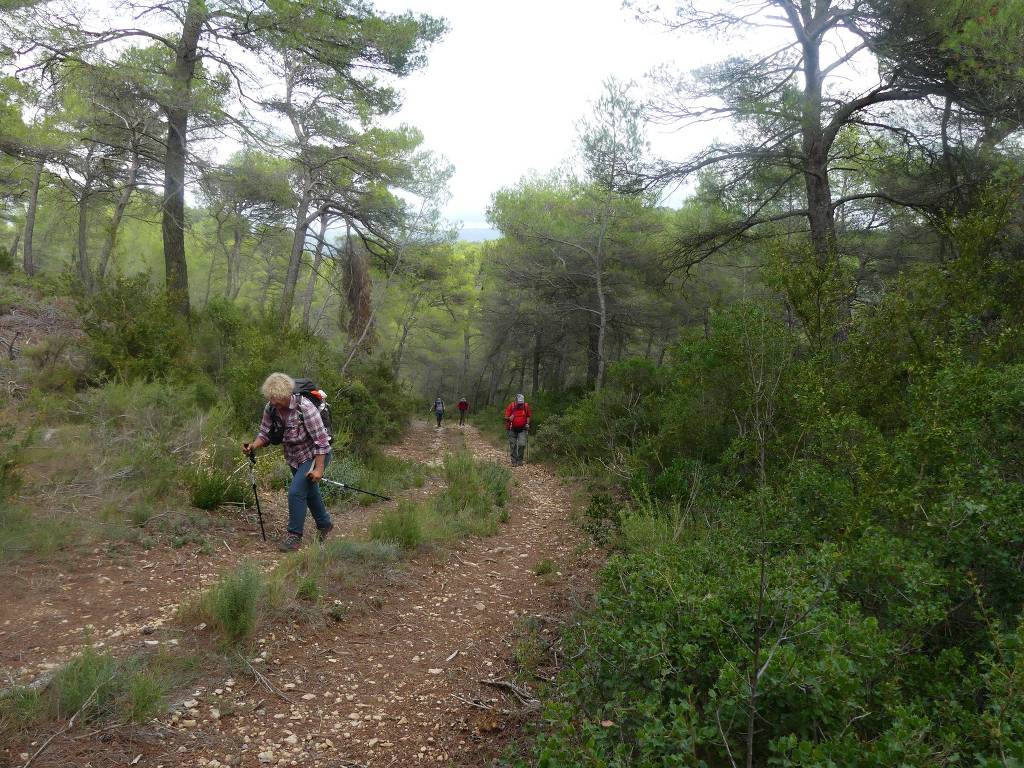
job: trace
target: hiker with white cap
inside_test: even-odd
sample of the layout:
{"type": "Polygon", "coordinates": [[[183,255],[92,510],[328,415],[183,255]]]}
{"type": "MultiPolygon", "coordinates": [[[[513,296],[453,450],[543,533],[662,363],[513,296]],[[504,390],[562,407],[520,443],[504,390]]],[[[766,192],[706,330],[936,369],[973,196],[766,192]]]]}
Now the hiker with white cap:
{"type": "Polygon", "coordinates": [[[524,395],[520,393],[510,402],[505,411],[505,424],[508,435],[510,455],[512,466],[520,466],[524,463],[531,413],[530,405],[525,401],[524,395]]]}

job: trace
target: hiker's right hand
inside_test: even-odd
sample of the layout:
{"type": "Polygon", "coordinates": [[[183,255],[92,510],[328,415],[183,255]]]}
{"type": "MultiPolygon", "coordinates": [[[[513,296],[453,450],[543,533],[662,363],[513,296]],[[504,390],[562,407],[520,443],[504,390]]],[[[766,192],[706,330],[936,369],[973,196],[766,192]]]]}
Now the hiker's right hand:
{"type": "Polygon", "coordinates": [[[247,456],[251,455],[255,448],[249,443],[242,443],[242,453],[247,456]]]}

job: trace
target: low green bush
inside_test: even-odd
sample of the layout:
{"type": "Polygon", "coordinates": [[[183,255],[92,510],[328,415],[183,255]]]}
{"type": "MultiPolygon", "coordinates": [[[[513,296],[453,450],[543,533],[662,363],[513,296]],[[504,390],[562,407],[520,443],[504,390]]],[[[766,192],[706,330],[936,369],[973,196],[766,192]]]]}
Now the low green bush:
{"type": "Polygon", "coordinates": [[[95,719],[112,713],[120,682],[120,672],[117,661],[110,655],[88,648],[79,655],[60,668],[54,676],[51,686],[55,715],[59,718],[68,718],[81,711],[80,719],[84,721],[95,719]]]}
{"type": "Polygon", "coordinates": [[[37,690],[26,686],[17,686],[8,689],[0,695],[0,737],[7,741],[22,733],[33,725],[43,717],[46,707],[45,701],[37,690]]]}
{"type": "Polygon", "coordinates": [[[370,538],[375,541],[390,543],[407,550],[415,549],[427,541],[427,533],[424,529],[423,514],[420,508],[415,504],[406,502],[400,504],[396,508],[388,510],[371,523],[369,531],[370,538]]]}
{"type": "Polygon", "coordinates": [[[231,645],[238,644],[251,636],[256,627],[266,586],[266,579],[257,566],[251,563],[244,563],[238,568],[223,574],[216,584],[203,594],[191,613],[203,620],[217,632],[225,643],[231,645]]]}
{"type": "Polygon", "coordinates": [[[91,294],[79,293],[76,298],[82,329],[87,337],[87,349],[93,361],[97,375],[110,377],[121,381],[162,379],[171,376],[187,379],[192,368],[190,360],[190,341],[188,323],[172,308],[162,285],[157,285],[149,274],[144,273],[133,276],[120,277],[91,294]]]}
{"type": "Polygon", "coordinates": [[[228,473],[209,467],[195,467],[187,480],[190,491],[190,499],[192,506],[206,510],[213,510],[225,503],[242,503],[248,499],[248,490],[239,476],[228,473]]]}

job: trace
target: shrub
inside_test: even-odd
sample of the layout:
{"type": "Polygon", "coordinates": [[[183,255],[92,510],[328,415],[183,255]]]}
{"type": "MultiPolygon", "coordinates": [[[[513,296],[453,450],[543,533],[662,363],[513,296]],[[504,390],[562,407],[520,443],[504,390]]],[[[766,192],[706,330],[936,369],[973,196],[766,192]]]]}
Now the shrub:
{"type": "Polygon", "coordinates": [[[162,287],[155,286],[149,274],[118,278],[92,295],[79,294],[76,299],[83,330],[87,338],[87,348],[99,373],[124,381],[140,379],[149,380],[168,377],[186,378],[191,367],[188,359],[190,343],[187,323],[171,306],[162,287]]]}
{"type": "Polygon", "coordinates": [[[247,499],[247,489],[240,477],[209,467],[195,467],[189,477],[190,498],[192,506],[206,510],[213,510],[226,502],[235,503],[241,503],[247,499]]]}
{"type": "Polygon", "coordinates": [[[131,723],[142,724],[161,713],[169,687],[167,681],[159,675],[144,669],[134,671],[130,677],[127,690],[125,712],[126,717],[131,723]]]}
{"type": "Polygon", "coordinates": [[[39,692],[33,688],[17,686],[4,691],[0,696],[0,736],[10,738],[23,731],[41,718],[45,711],[45,703],[39,692]]]}
{"type": "Polygon", "coordinates": [[[315,602],[319,600],[321,596],[321,588],[318,580],[312,576],[306,576],[300,582],[296,590],[296,597],[301,600],[309,602],[315,602]]]}
{"type": "Polygon", "coordinates": [[[87,648],[81,654],[60,668],[54,676],[51,687],[56,718],[68,718],[81,710],[80,719],[87,720],[110,714],[118,691],[118,666],[116,660],[110,655],[87,648]]]}
{"type": "Polygon", "coordinates": [[[406,502],[400,504],[397,508],[386,511],[381,517],[371,523],[369,533],[372,540],[394,544],[403,549],[415,549],[427,540],[427,536],[424,530],[420,511],[414,504],[406,502]]]}
{"type": "Polygon", "coordinates": [[[249,637],[256,627],[262,597],[265,590],[265,578],[253,563],[245,563],[240,567],[221,576],[220,580],[199,599],[198,614],[229,644],[236,644],[249,637]]]}

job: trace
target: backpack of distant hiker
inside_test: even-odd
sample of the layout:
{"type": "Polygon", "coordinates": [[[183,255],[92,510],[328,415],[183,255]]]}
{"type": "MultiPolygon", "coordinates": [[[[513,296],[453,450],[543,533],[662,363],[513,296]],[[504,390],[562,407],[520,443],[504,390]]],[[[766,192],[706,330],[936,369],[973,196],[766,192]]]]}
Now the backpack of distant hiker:
{"type": "MultiPolygon", "coordinates": [[[[333,441],[333,432],[331,420],[331,410],[326,398],[326,392],[320,389],[310,380],[306,378],[299,378],[294,380],[293,393],[309,400],[318,409],[330,442],[333,441]]],[[[273,405],[268,403],[266,408],[271,415],[271,423],[268,433],[268,438],[271,444],[280,444],[283,440],[285,427],[273,405]]],[[[299,416],[305,427],[305,421],[300,407],[299,416]]]]}
{"type": "Polygon", "coordinates": [[[434,402],[434,409],[435,413],[443,413],[445,409],[443,400],[441,398],[437,398],[434,402]]]}
{"type": "Polygon", "coordinates": [[[529,419],[530,412],[529,412],[528,404],[524,403],[513,403],[510,419],[510,428],[514,431],[518,432],[524,429],[529,419]]]}

